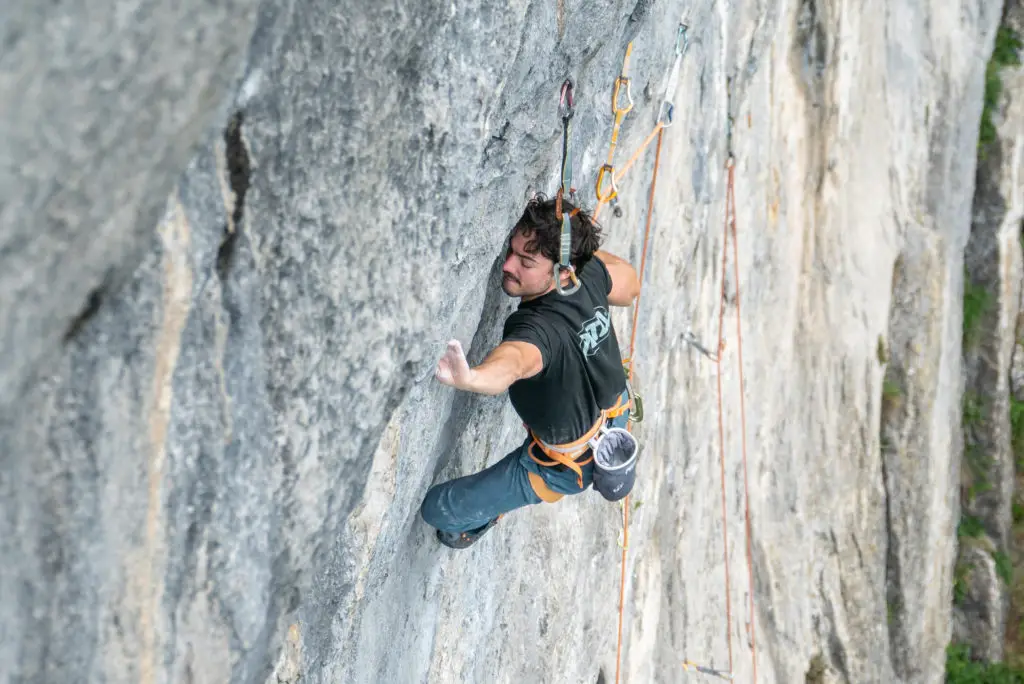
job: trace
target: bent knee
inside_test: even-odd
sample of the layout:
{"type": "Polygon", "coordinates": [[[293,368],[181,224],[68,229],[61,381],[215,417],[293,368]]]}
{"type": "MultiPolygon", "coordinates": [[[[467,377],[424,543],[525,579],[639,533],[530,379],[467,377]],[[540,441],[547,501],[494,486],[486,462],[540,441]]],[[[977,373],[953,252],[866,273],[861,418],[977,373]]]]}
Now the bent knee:
{"type": "Polygon", "coordinates": [[[441,485],[435,485],[428,490],[420,506],[420,514],[425,523],[439,529],[443,529],[446,521],[450,518],[445,507],[442,502],[442,489],[441,485]]]}

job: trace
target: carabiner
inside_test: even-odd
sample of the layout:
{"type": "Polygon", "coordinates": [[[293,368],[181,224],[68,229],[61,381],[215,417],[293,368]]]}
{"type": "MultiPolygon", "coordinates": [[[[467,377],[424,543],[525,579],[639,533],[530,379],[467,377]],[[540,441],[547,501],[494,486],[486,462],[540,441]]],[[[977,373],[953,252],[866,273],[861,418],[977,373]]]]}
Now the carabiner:
{"type": "Polygon", "coordinates": [[[685,670],[693,669],[701,673],[706,674],[730,681],[732,681],[734,677],[732,673],[727,671],[717,669],[701,665],[688,660],[684,660],[682,665],[685,670]]]}
{"type": "Polygon", "coordinates": [[[657,121],[657,125],[664,129],[671,126],[673,122],[674,106],[671,99],[674,95],[677,85],[681,61],[688,45],[687,31],[689,27],[684,23],[680,23],[677,32],[675,51],[675,59],[671,70],[664,97],[659,110],[657,121]]]}
{"type": "Polygon", "coordinates": [[[617,195],[617,187],[614,175],[614,168],[608,164],[604,164],[600,169],[596,184],[595,191],[599,202],[608,202],[614,199],[617,195]],[[611,187],[610,191],[606,196],[602,192],[602,188],[606,175],[611,177],[611,187]]]}
{"type": "Polygon", "coordinates": [[[632,110],[634,103],[631,93],[631,80],[627,77],[619,75],[616,80],[613,95],[613,113],[618,117],[622,117],[632,110]],[[624,108],[619,108],[619,98],[620,88],[624,83],[626,87],[626,94],[628,106],[624,108]]]}
{"type": "Polygon", "coordinates": [[[675,54],[680,57],[685,51],[688,44],[687,32],[688,28],[687,24],[680,22],[677,32],[677,35],[675,49],[675,54]]]}
{"type": "Polygon", "coordinates": [[[561,88],[559,101],[558,116],[564,121],[572,118],[574,111],[573,82],[567,78],[563,83],[561,88]]]}
{"type": "Polygon", "coordinates": [[[553,274],[556,289],[560,295],[564,296],[573,294],[580,289],[581,283],[575,273],[575,267],[571,265],[563,267],[560,263],[555,263],[553,269],[553,274]],[[561,281],[561,272],[566,269],[570,274],[570,279],[573,284],[570,288],[563,288],[561,281]]]}
{"type": "Polygon", "coordinates": [[[657,121],[657,124],[662,128],[667,128],[671,126],[673,122],[674,104],[666,100],[662,102],[657,121]]]}

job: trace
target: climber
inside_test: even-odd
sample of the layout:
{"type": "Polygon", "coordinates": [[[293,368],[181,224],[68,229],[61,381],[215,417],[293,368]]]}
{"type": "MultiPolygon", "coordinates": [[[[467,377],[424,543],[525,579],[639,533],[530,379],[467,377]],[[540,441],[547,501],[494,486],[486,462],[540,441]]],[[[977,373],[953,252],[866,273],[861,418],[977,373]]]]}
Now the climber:
{"type": "MultiPolygon", "coordinates": [[[[458,340],[450,341],[434,375],[444,385],[491,396],[507,391],[513,407],[529,429],[525,441],[488,469],[431,487],[420,508],[423,519],[437,530],[438,540],[454,549],[473,545],[505,512],[584,491],[592,485],[608,498],[596,477],[588,439],[604,426],[623,427],[629,418],[631,398],[614,328],[607,306],[629,306],[639,294],[638,274],[629,263],[600,249],[600,228],[589,215],[563,199],[561,209],[571,217],[571,263],[582,286],[567,296],[555,291],[554,268],[559,259],[561,222],[556,200],[539,195],[530,201],[510,235],[502,271],[502,288],[507,296],[521,298],[520,304],[504,323],[503,340],[477,367],[470,368],[458,340]]],[[[565,285],[570,274],[559,271],[565,285]]]]}

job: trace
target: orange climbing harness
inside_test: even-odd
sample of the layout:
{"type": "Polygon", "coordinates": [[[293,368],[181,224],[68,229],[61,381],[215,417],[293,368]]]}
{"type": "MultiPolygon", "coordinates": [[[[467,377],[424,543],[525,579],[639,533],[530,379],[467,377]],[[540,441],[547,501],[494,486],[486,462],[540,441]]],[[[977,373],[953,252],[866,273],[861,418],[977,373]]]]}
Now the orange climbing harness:
{"type": "MultiPolygon", "coordinates": [[[[578,486],[583,489],[582,466],[589,464],[593,459],[590,442],[596,437],[607,420],[620,416],[630,408],[632,401],[623,401],[621,395],[610,409],[602,410],[598,418],[590,429],[579,439],[566,444],[550,444],[542,440],[530,429],[531,442],[528,447],[528,453],[531,459],[542,466],[549,466],[563,465],[576,473],[578,486]],[[535,454],[535,447],[540,449],[551,460],[543,460],[535,454]],[[589,452],[585,459],[576,460],[589,452]]],[[[554,493],[544,484],[544,493],[537,492],[545,502],[554,493]]],[[[535,491],[539,488],[531,476],[535,491]]],[[[556,501],[562,496],[557,495],[556,501]]],[[[542,478],[537,477],[542,482],[542,478]]]]}

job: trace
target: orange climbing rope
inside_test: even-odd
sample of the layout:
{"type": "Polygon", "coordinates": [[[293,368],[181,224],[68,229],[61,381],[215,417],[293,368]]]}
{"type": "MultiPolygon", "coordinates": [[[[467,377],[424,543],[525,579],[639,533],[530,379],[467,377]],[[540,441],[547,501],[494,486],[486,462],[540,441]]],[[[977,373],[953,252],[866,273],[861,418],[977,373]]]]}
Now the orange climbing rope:
{"type": "MultiPolygon", "coordinates": [[[[684,660],[683,666],[710,674],[731,678],[734,667],[732,636],[731,583],[729,569],[727,512],[727,497],[725,483],[725,440],[722,383],[722,352],[725,346],[724,333],[725,293],[728,257],[728,244],[731,236],[734,268],[738,362],[739,366],[740,404],[744,484],[746,548],[749,589],[749,632],[753,666],[753,682],[757,681],[756,612],[754,592],[751,524],[750,520],[748,468],[743,370],[737,227],[735,201],[735,165],[730,151],[727,166],[727,186],[725,219],[723,229],[723,242],[721,284],[719,304],[718,352],[716,359],[718,392],[717,393],[720,456],[726,612],[726,627],[729,661],[729,670],[725,673],[684,660]]],[[[629,382],[633,383],[640,300],[642,295],[653,213],[655,192],[664,132],[660,127],[657,132],[656,152],[649,193],[639,276],[640,286],[634,309],[627,362],[629,382]]],[[[616,684],[620,681],[628,544],[630,496],[623,499],[623,535],[616,660],[616,684]]],[[[626,429],[633,429],[630,423],[626,429]]]]}
{"type": "MultiPolygon", "coordinates": [[[[643,286],[643,277],[645,272],[653,210],[654,198],[662,144],[662,136],[659,132],[648,200],[648,204],[639,274],[639,288],[634,308],[630,341],[630,352],[627,360],[629,372],[628,377],[631,386],[634,378],[634,360],[637,332],[637,326],[643,286]]],[[[616,668],[616,684],[619,682],[620,674],[626,576],[628,541],[629,505],[630,495],[623,498],[623,538],[618,625],[616,668]]],[[[632,431],[632,423],[627,423],[627,429],[632,431]]]]}
{"type": "MultiPolygon", "coordinates": [[[[742,347],[737,229],[736,225],[734,161],[731,144],[731,117],[728,139],[728,179],[724,228],[719,320],[719,352],[714,359],[717,369],[724,568],[725,572],[726,624],[730,670],[726,673],[683,660],[684,668],[731,679],[733,670],[731,591],[728,551],[727,500],[725,481],[725,438],[722,403],[721,362],[724,340],[725,284],[729,237],[732,236],[733,250],[741,415],[747,561],[749,586],[749,632],[753,661],[753,681],[757,682],[757,666],[751,525],[750,521],[742,347]]],[[[676,46],[676,58],[656,126],[620,170],[616,171],[612,164],[621,123],[633,106],[626,74],[633,43],[628,44],[620,75],[616,80],[612,106],[615,117],[608,157],[598,176],[595,189],[598,202],[592,217],[596,220],[604,204],[611,202],[618,216],[619,212],[615,204],[619,182],[656,139],[656,151],[649,192],[639,275],[639,290],[634,306],[627,363],[629,384],[633,385],[639,313],[651,232],[656,184],[660,162],[664,131],[672,122],[671,96],[674,92],[680,62],[686,46],[686,24],[680,24],[676,46]],[[628,107],[620,107],[618,102],[621,85],[627,86],[628,107]],[[602,192],[605,176],[610,176],[611,191],[602,192]]],[[[630,495],[622,500],[623,532],[616,660],[616,684],[620,682],[629,530],[630,495]]],[[[633,431],[631,421],[626,429],[633,431]]]]}
{"type": "Polygon", "coordinates": [[[756,621],[752,556],[752,535],[750,522],[745,409],[743,370],[739,273],[735,199],[735,168],[733,156],[730,149],[727,164],[727,186],[725,219],[723,227],[723,240],[721,282],[719,313],[718,355],[716,360],[718,392],[717,396],[720,456],[723,530],[723,547],[726,593],[726,607],[728,631],[727,636],[729,655],[729,672],[733,671],[731,600],[727,532],[727,512],[725,478],[725,443],[722,402],[722,352],[724,348],[724,316],[726,301],[725,286],[727,271],[728,241],[732,238],[736,312],[738,372],[740,391],[741,435],[744,484],[746,548],[749,588],[749,622],[753,667],[753,681],[757,682],[757,661],[755,627],[756,621]]]}
{"type": "Polygon", "coordinates": [[[717,408],[720,451],[720,472],[723,533],[723,550],[725,581],[726,618],[729,661],[729,672],[733,672],[733,660],[730,580],[728,550],[727,499],[725,480],[725,443],[722,401],[722,378],[721,365],[724,342],[723,326],[726,296],[725,290],[726,282],[727,245],[731,212],[731,200],[733,189],[733,168],[730,160],[728,167],[728,177],[722,258],[721,286],[719,304],[719,321],[717,366],[717,408]]]}
{"type": "MultiPolygon", "coordinates": [[[[737,355],[740,403],[742,458],[744,479],[745,521],[747,559],[749,590],[749,620],[752,656],[753,681],[757,682],[756,620],[754,590],[752,549],[752,533],[750,520],[747,447],[747,436],[745,412],[745,387],[743,377],[743,368],[738,250],[735,200],[734,161],[730,152],[728,164],[727,209],[728,221],[726,225],[732,236],[734,275],[736,294],[737,355]]],[[[719,355],[719,377],[721,360],[719,355]]],[[[724,285],[724,271],[722,281],[724,285]]]]}

